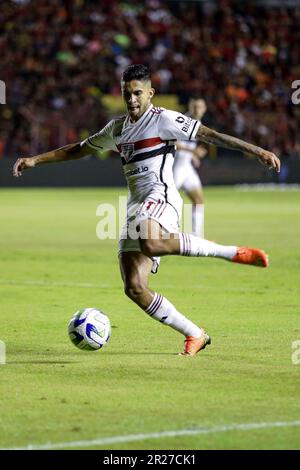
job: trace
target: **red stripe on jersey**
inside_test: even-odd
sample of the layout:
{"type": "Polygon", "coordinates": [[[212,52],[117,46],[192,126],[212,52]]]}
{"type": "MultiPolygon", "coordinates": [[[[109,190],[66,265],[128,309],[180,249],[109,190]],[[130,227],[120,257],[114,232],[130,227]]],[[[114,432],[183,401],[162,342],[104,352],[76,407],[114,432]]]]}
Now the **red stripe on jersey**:
{"type": "MultiPolygon", "coordinates": [[[[159,144],[164,142],[158,137],[153,137],[155,138],[150,138],[134,142],[130,142],[130,144],[133,144],[134,146],[134,150],[138,150],[151,147],[159,144]]],[[[128,145],[129,143],[123,143],[125,144],[121,144],[117,145],[118,150],[121,151],[122,147],[122,145],[128,145]]]]}
{"type": "Polygon", "coordinates": [[[134,145],[134,149],[137,150],[145,148],[154,146],[159,144],[163,142],[159,137],[153,137],[155,138],[150,138],[135,142],[134,145]]]}

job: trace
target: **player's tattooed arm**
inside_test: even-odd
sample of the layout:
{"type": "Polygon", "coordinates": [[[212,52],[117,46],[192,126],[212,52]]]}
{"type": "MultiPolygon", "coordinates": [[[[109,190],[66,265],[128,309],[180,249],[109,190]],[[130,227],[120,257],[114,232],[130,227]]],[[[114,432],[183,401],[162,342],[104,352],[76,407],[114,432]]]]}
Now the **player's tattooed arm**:
{"type": "Polygon", "coordinates": [[[273,153],[254,145],[232,136],[225,134],[220,133],[214,130],[201,124],[195,137],[206,143],[211,144],[222,147],[241,151],[257,157],[264,165],[271,169],[275,169],[278,173],[280,170],[280,161],[278,157],[273,153]]]}
{"type": "Polygon", "coordinates": [[[81,158],[91,153],[91,149],[85,144],[80,146],[80,143],[74,143],[48,152],[31,157],[23,157],[18,159],[14,165],[13,170],[13,176],[18,177],[22,175],[22,171],[27,170],[25,169],[33,168],[38,165],[46,163],[58,162],[70,160],[77,159],[81,158]]]}

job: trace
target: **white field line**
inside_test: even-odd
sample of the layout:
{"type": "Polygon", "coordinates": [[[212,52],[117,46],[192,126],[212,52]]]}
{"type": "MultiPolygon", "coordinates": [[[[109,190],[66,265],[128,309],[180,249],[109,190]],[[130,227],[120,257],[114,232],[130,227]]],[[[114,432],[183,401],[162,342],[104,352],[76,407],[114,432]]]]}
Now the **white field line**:
{"type": "MultiPolygon", "coordinates": [[[[118,288],[111,284],[103,284],[72,282],[63,281],[61,282],[52,281],[34,280],[22,280],[0,279],[0,285],[24,286],[43,287],[51,287],[82,288],[106,289],[113,288],[118,288]]],[[[217,288],[216,286],[199,284],[197,285],[189,285],[189,289],[206,289],[230,292],[269,292],[274,291],[278,292],[278,288],[267,287],[267,289],[263,288],[255,287],[248,287],[244,286],[240,288],[236,287],[231,287],[217,288]]],[[[162,284],[162,288],[171,289],[175,287],[172,285],[162,284]]],[[[289,292],[298,291],[297,287],[296,289],[289,288],[289,292]]]]}
{"type": "Polygon", "coordinates": [[[222,433],[234,431],[246,431],[273,428],[295,427],[300,426],[300,420],[295,421],[281,422],[246,423],[242,424],[235,424],[219,426],[204,428],[167,431],[145,434],[140,434],[117,436],[105,438],[98,438],[91,440],[74,441],[68,442],[49,443],[37,445],[29,444],[24,447],[6,448],[2,448],[2,450],[46,450],[71,448],[86,447],[105,446],[119,443],[123,443],[147,440],[152,439],[170,438],[174,437],[183,436],[202,435],[209,434],[222,433]]]}

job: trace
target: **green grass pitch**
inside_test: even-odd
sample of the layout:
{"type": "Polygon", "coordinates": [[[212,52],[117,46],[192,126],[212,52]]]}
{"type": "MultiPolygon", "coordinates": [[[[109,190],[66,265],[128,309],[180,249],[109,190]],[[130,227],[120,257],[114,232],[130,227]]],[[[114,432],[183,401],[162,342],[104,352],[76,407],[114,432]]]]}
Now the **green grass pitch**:
{"type": "Polygon", "coordinates": [[[212,345],[194,358],[179,357],[175,354],[183,348],[183,336],[151,319],[124,296],[117,261],[117,244],[116,240],[100,241],[96,236],[96,209],[99,203],[117,203],[118,195],[126,195],[125,189],[0,189],[0,234],[1,266],[0,277],[1,339],[7,346],[6,364],[0,365],[0,449],[82,441],[74,448],[120,449],[300,449],[300,366],[292,363],[292,343],[300,338],[299,288],[300,284],[299,215],[300,191],[245,192],[230,188],[206,188],[205,237],[220,243],[262,247],[270,254],[270,267],[266,270],[213,259],[174,257],[164,258],[158,275],[151,276],[151,287],[164,295],[197,324],[204,326],[212,337],[212,345]],[[112,337],[103,350],[95,352],[78,351],[67,338],[68,320],[77,309],[94,306],[104,310],[112,322],[112,337]],[[203,428],[204,433],[167,436],[159,434],[168,431],[193,430],[203,428]],[[123,436],[124,442],[101,443],[101,439],[123,436]],[[298,420],[298,425],[268,427],[270,423],[290,423],[298,420]],[[142,434],[132,442],[125,436],[142,434]],[[235,427],[253,423],[253,429],[235,427]],[[98,438],[100,443],[87,443],[98,438]],[[158,433],[158,438],[146,436],[158,433]]]}

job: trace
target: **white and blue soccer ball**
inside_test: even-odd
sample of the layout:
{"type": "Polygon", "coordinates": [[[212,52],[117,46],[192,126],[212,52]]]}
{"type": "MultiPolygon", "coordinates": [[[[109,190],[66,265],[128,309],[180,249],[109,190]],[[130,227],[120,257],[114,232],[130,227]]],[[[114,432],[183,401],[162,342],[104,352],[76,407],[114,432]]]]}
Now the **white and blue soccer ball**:
{"type": "Polygon", "coordinates": [[[85,308],[76,312],[71,319],[68,326],[68,331],[70,339],[74,345],[80,349],[89,350],[97,350],[101,348],[106,344],[110,337],[111,331],[111,327],[109,319],[102,311],[94,308],[85,308]]]}

